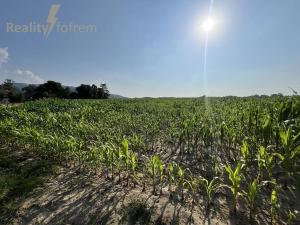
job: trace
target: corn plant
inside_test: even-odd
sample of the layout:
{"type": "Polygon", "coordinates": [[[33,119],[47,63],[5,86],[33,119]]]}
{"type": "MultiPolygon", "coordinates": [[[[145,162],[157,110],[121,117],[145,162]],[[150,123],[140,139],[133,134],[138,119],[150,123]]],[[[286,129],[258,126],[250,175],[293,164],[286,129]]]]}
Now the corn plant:
{"type": "Polygon", "coordinates": [[[184,187],[186,184],[189,188],[192,194],[192,204],[196,203],[195,202],[196,196],[196,192],[199,185],[199,181],[196,177],[195,179],[192,175],[190,175],[188,180],[187,178],[184,183],[185,183],[184,187]]]}
{"type": "Polygon", "coordinates": [[[269,153],[265,147],[261,146],[260,147],[258,157],[258,161],[259,177],[258,175],[259,179],[260,179],[262,175],[262,169],[265,168],[268,175],[268,177],[271,181],[272,177],[272,169],[274,166],[274,155],[273,153],[269,153]]]}
{"type": "Polygon", "coordinates": [[[94,146],[90,149],[89,154],[89,159],[88,159],[90,162],[95,174],[96,174],[97,170],[98,156],[97,157],[98,151],[98,149],[94,146]]]}
{"type": "MultiPolygon", "coordinates": [[[[148,175],[150,171],[150,175],[152,174],[150,170],[149,172],[150,162],[150,158],[145,157],[147,158],[144,161],[149,163],[143,163],[142,165],[143,181],[143,187],[142,192],[145,192],[146,190],[146,183],[148,179],[148,175]]],[[[152,179],[152,176],[151,177],[152,179]]]]}
{"type": "Polygon", "coordinates": [[[106,166],[106,177],[108,180],[109,176],[109,170],[111,170],[111,177],[113,181],[114,175],[114,161],[115,155],[114,157],[114,152],[113,148],[109,145],[107,145],[109,144],[105,145],[102,151],[104,156],[104,158],[103,156],[104,162],[106,166]]]}
{"type": "Polygon", "coordinates": [[[260,147],[258,153],[257,159],[258,165],[258,180],[261,180],[262,175],[264,166],[265,166],[266,151],[265,147],[261,146],[260,147]]]}
{"type": "Polygon", "coordinates": [[[160,158],[157,160],[157,164],[159,175],[159,182],[161,187],[160,190],[160,195],[162,195],[162,187],[164,175],[163,173],[164,171],[164,165],[160,158]]]}
{"type": "Polygon", "coordinates": [[[242,160],[246,163],[248,161],[249,155],[249,147],[247,142],[245,141],[244,140],[241,148],[241,150],[242,160]]]}
{"type": "Polygon", "coordinates": [[[161,161],[159,156],[158,155],[154,155],[149,158],[149,167],[152,180],[153,192],[154,195],[156,195],[156,178],[157,172],[159,169],[161,161]]]}
{"type": "Polygon", "coordinates": [[[121,144],[121,148],[123,157],[126,170],[126,184],[128,187],[129,183],[129,174],[130,158],[130,154],[129,150],[128,141],[127,139],[124,139],[121,144]]]}
{"type": "Polygon", "coordinates": [[[271,193],[271,206],[270,210],[271,218],[271,223],[272,225],[275,219],[276,219],[277,213],[278,199],[277,192],[276,188],[274,188],[271,193]]]}
{"type": "Polygon", "coordinates": [[[186,183],[184,182],[186,181],[185,178],[185,174],[186,170],[182,168],[178,165],[177,171],[178,181],[178,187],[181,194],[181,198],[183,202],[184,200],[184,188],[186,183]]]}
{"type": "Polygon", "coordinates": [[[136,175],[137,161],[137,157],[135,153],[131,153],[130,156],[130,162],[132,174],[132,177],[135,179],[137,179],[136,175]]]}
{"type": "Polygon", "coordinates": [[[241,195],[240,190],[240,184],[242,179],[241,170],[243,166],[243,165],[240,161],[234,170],[228,165],[228,162],[227,165],[225,165],[226,172],[227,170],[229,181],[230,179],[231,185],[227,187],[229,187],[232,193],[234,198],[233,207],[233,213],[236,214],[236,207],[239,196],[241,195]]]}
{"type": "Polygon", "coordinates": [[[102,146],[101,149],[101,150],[98,156],[99,160],[102,160],[100,161],[102,168],[103,166],[103,173],[101,174],[105,174],[107,180],[109,176],[109,165],[108,156],[108,152],[105,150],[106,146],[102,146]]]}
{"type": "Polygon", "coordinates": [[[108,155],[109,160],[107,161],[109,161],[109,165],[111,172],[111,177],[112,181],[114,181],[114,177],[115,161],[115,154],[114,147],[112,144],[109,148],[108,155]]]}
{"type": "Polygon", "coordinates": [[[289,127],[286,131],[282,130],[280,132],[280,136],[283,147],[283,153],[276,153],[276,154],[282,161],[282,163],[287,172],[292,172],[295,159],[296,159],[296,157],[300,152],[300,145],[296,146],[296,140],[299,138],[300,134],[299,132],[297,135],[293,135],[292,132],[291,128],[289,127]]]}
{"type": "Polygon", "coordinates": [[[174,163],[169,163],[167,167],[168,185],[169,184],[168,190],[171,191],[171,186],[174,182],[175,180],[174,167],[175,167],[174,163]]]}
{"type": "Polygon", "coordinates": [[[290,225],[295,224],[297,217],[297,215],[298,211],[291,211],[289,208],[288,215],[288,219],[287,224],[290,225]]]}
{"type": "Polygon", "coordinates": [[[247,192],[245,191],[243,191],[243,194],[245,198],[247,201],[249,209],[249,218],[251,221],[252,217],[256,198],[261,186],[260,185],[257,179],[254,179],[248,186],[247,192]]]}
{"type": "Polygon", "coordinates": [[[199,178],[200,184],[204,189],[206,194],[207,200],[207,210],[211,209],[210,208],[212,199],[217,190],[223,186],[220,182],[220,181],[219,177],[214,177],[213,179],[209,180],[203,177],[201,177],[199,178]]]}
{"type": "Polygon", "coordinates": [[[119,181],[120,183],[121,181],[121,175],[123,167],[123,153],[122,148],[119,147],[116,151],[116,165],[118,173],[119,181]]]}
{"type": "Polygon", "coordinates": [[[271,154],[267,153],[265,159],[265,166],[268,176],[269,179],[272,180],[272,170],[274,166],[274,158],[273,154],[271,154]]]}
{"type": "Polygon", "coordinates": [[[272,131],[272,119],[270,114],[268,114],[265,118],[262,126],[262,130],[264,141],[264,145],[267,146],[271,137],[272,131]]]}

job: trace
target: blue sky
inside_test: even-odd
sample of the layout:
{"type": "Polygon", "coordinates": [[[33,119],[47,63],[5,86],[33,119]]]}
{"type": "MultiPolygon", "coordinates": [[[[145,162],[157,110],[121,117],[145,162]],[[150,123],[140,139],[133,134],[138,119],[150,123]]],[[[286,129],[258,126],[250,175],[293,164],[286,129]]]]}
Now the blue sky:
{"type": "MultiPolygon", "coordinates": [[[[97,83],[106,82],[111,92],[131,97],[154,96],[199,96],[204,94],[203,70],[205,34],[199,27],[207,16],[210,0],[91,0],[87,1],[79,0],[0,0],[0,80],[11,78],[18,82],[33,82],[37,83],[48,80],[55,80],[67,85],[78,85],[82,83],[97,83]],[[6,32],[7,23],[26,25],[32,22],[46,24],[49,11],[53,4],[61,4],[57,14],[58,22],[65,24],[87,24],[96,25],[98,31],[86,33],[64,33],[53,31],[47,39],[42,33],[6,32]]],[[[214,96],[233,95],[245,96],[245,95],[278,93],[291,94],[289,86],[300,92],[300,0],[274,0],[270,1],[252,0],[215,0],[212,15],[216,23],[214,29],[209,33],[207,55],[207,83],[206,94],[214,96]]]]}

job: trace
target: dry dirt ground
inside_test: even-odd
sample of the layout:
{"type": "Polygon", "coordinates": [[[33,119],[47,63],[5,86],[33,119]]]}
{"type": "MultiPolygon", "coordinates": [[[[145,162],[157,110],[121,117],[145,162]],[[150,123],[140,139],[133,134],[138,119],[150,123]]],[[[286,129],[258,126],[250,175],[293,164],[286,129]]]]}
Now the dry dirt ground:
{"type": "MultiPolygon", "coordinates": [[[[190,193],[185,193],[184,201],[180,200],[179,192],[173,185],[171,196],[167,186],[163,189],[162,195],[159,195],[159,187],[156,195],[152,195],[152,187],[148,183],[146,190],[142,192],[142,185],[134,185],[131,181],[128,187],[124,179],[121,184],[117,176],[114,181],[105,178],[105,174],[98,174],[62,166],[54,166],[53,172],[46,173],[45,171],[52,171],[50,162],[44,161],[36,157],[32,157],[22,152],[2,152],[0,159],[0,176],[22,180],[15,182],[14,192],[5,200],[18,203],[15,211],[9,217],[8,224],[17,225],[41,224],[54,225],[81,225],[86,224],[90,225],[119,224],[151,224],[155,225],[164,224],[176,225],[197,224],[244,224],[249,224],[246,205],[241,199],[238,208],[238,215],[231,217],[227,206],[232,206],[232,196],[228,191],[222,190],[216,193],[209,215],[207,214],[205,196],[204,192],[197,195],[197,200],[193,205],[190,193]],[[42,176],[42,180],[36,179],[42,176]]],[[[258,196],[257,215],[254,224],[271,224],[268,210],[262,205],[265,200],[264,196],[258,196]]],[[[291,199],[299,199],[299,196],[290,196],[286,194],[281,196],[286,204],[291,204],[291,199]]],[[[1,204],[0,209],[0,218],[6,215],[1,204]]],[[[11,204],[6,204],[6,208],[10,208],[11,204]]],[[[286,224],[281,221],[276,224],[286,224]]],[[[294,202],[299,205],[299,201],[294,202]]]]}
{"type": "MultiPolygon", "coordinates": [[[[105,178],[95,175],[83,173],[67,168],[60,168],[59,173],[41,186],[33,190],[23,202],[12,222],[13,225],[26,224],[68,224],[72,225],[93,224],[148,224],[144,222],[134,221],[129,221],[124,218],[130,203],[139,200],[145,202],[150,213],[149,224],[245,224],[245,214],[243,217],[243,210],[240,214],[239,219],[233,219],[229,217],[228,209],[220,206],[228,204],[225,195],[219,194],[214,206],[211,211],[209,218],[204,208],[205,202],[196,202],[193,207],[190,199],[186,198],[184,204],[175,197],[171,198],[166,186],[161,196],[155,196],[151,194],[151,189],[147,189],[144,193],[140,186],[135,186],[126,187],[122,184],[113,183],[105,178]]],[[[268,223],[262,218],[260,218],[262,224],[268,223]]]]}

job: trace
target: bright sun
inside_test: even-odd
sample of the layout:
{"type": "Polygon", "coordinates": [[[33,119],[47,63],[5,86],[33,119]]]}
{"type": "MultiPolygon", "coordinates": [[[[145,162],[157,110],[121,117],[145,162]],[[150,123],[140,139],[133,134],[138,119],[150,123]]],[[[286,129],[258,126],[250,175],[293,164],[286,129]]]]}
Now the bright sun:
{"type": "Polygon", "coordinates": [[[202,27],[203,31],[207,33],[211,32],[215,24],[214,20],[212,18],[208,18],[203,22],[202,27]]]}

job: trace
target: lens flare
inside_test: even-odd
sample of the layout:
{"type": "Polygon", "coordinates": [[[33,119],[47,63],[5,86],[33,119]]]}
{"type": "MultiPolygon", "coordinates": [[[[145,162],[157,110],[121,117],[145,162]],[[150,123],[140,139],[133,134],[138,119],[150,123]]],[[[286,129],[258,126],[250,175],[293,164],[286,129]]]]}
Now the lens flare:
{"type": "Polygon", "coordinates": [[[205,103],[205,107],[207,111],[210,111],[209,100],[207,97],[207,57],[208,39],[209,33],[212,31],[215,24],[214,20],[211,17],[213,9],[214,1],[215,0],[210,0],[209,14],[208,15],[207,19],[203,22],[202,27],[203,30],[206,34],[204,50],[204,61],[203,76],[204,80],[203,85],[205,97],[204,98],[205,103]]]}

